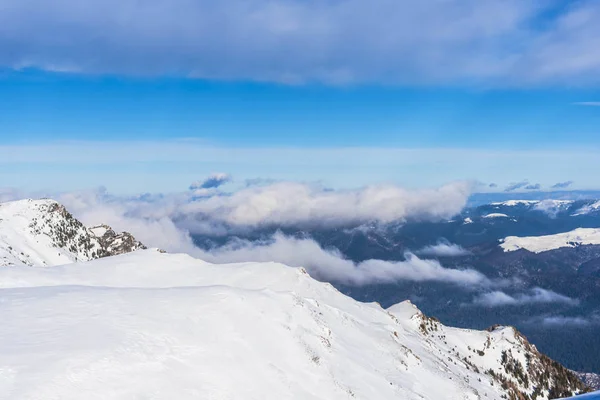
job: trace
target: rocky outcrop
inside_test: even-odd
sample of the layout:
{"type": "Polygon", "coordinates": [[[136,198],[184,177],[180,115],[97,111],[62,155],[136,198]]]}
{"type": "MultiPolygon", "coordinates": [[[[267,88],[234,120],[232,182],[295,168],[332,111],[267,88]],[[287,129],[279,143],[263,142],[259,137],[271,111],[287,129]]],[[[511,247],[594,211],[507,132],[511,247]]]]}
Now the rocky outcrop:
{"type": "Polygon", "coordinates": [[[146,248],[143,244],[135,239],[130,233],[126,232],[117,233],[110,227],[106,225],[101,225],[89,229],[98,239],[101,246],[100,255],[99,253],[98,258],[128,253],[133,251],[146,248]]]}
{"type": "Polygon", "coordinates": [[[526,337],[513,327],[497,325],[491,327],[484,331],[465,330],[445,326],[435,318],[426,316],[407,301],[389,309],[401,318],[410,317],[419,331],[431,344],[441,348],[448,353],[448,361],[455,363],[459,360],[468,369],[485,375],[492,385],[498,385],[504,392],[503,398],[514,400],[534,400],[562,398],[591,391],[591,387],[582,381],[578,375],[538,351],[535,345],[531,344],[526,337]]]}

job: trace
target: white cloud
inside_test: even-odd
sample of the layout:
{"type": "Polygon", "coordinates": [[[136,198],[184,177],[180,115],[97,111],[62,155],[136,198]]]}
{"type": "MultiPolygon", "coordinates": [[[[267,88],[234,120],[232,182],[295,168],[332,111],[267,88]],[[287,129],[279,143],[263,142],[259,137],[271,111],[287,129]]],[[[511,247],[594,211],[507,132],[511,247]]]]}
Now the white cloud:
{"type": "Polygon", "coordinates": [[[232,193],[212,193],[206,196],[197,196],[195,191],[147,198],[133,197],[119,197],[108,195],[104,190],[75,192],[59,195],[58,199],[83,218],[84,222],[101,223],[100,218],[89,218],[88,214],[105,217],[105,224],[114,220],[136,218],[148,221],[164,220],[175,221],[177,226],[193,233],[205,233],[220,235],[261,227],[272,226],[280,227],[284,226],[305,227],[309,226],[332,227],[357,225],[367,222],[388,222],[408,219],[435,220],[448,218],[460,212],[465,205],[469,195],[470,184],[462,182],[450,184],[437,189],[409,190],[393,185],[370,186],[352,190],[333,190],[310,184],[291,182],[278,182],[268,185],[244,187],[232,193]]]}
{"type": "MultiPolygon", "coordinates": [[[[436,281],[467,285],[489,285],[488,279],[476,270],[445,269],[437,260],[426,260],[407,253],[405,261],[368,260],[358,263],[346,259],[336,250],[323,248],[312,239],[298,239],[278,233],[268,240],[254,242],[238,240],[209,251],[201,250],[195,246],[188,231],[173,221],[172,216],[184,212],[197,212],[197,205],[213,199],[194,200],[188,211],[189,194],[130,197],[114,197],[101,190],[66,193],[54,197],[86,225],[108,224],[118,231],[127,231],[148,246],[162,248],[171,252],[184,252],[209,261],[219,263],[253,261],[277,261],[293,266],[303,266],[318,279],[356,285],[404,280],[415,281],[436,281]]],[[[201,206],[208,220],[197,221],[194,229],[209,230],[214,234],[227,234],[222,226],[215,226],[215,221],[232,221],[236,224],[256,224],[276,222],[284,224],[311,222],[338,224],[342,221],[358,221],[365,218],[384,219],[416,216],[436,218],[454,210],[446,204],[455,196],[458,208],[463,200],[463,188],[443,188],[438,191],[413,193],[396,188],[371,189],[338,193],[298,184],[287,183],[267,186],[267,196],[260,190],[249,188],[247,193],[216,197],[209,207],[201,206]],[[289,199],[279,208],[272,196],[276,199],[289,199]],[[244,214],[249,209],[256,210],[246,218],[244,214]],[[301,198],[287,197],[291,194],[302,194],[301,198]],[[298,207],[300,216],[293,214],[294,207],[298,207]],[[426,200],[423,196],[438,196],[426,200]],[[266,206],[268,211],[259,211],[266,206]]],[[[194,219],[192,215],[186,219],[188,223],[194,219]]]]}
{"type": "MultiPolygon", "coordinates": [[[[357,189],[337,190],[325,188],[320,185],[294,182],[278,182],[270,184],[244,187],[231,193],[211,193],[206,196],[197,196],[195,191],[153,196],[111,196],[104,189],[89,191],[69,192],[53,195],[87,223],[111,223],[112,219],[140,218],[146,220],[170,219],[193,233],[225,234],[229,232],[267,226],[311,226],[334,227],[358,225],[367,222],[389,222],[409,219],[424,220],[437,220],[449,218],[461,211],[466,204],[472,186],[467,182],[456,182],[434,189],[409,190],[392,184],[369,186],[357,189]],[[105,220],[88,217],[88,213],[93,216],[104,216],[105,220]]],[[[7,191],[6,197],[16,197],[17,192],[7,191]]]]}
{"type": "Polygon", "coordinates": [[[410,218],[432,220],[448,218],[460,212],[465,205],[470,193],[470,184],[463,182],[449,184],[437,189],[408,190],[394,185],[369,186],[354,190],[330,190],[314,185],[290,182],[279,182],[270,185],[244,188],[232,194],[201,199],[181,205],[175,217],[179,220],[183,219],[190,230],[194,230],[197,221],[212,221],[231,227],[253,227],[270,225],[283,226],[311,225],[316,226],[339,226],[362,223],[371,221],[388,222],[410,218]]]}
{"type": "Polygon", "coordinates": [[[422,249],[415,252],[420,255],[429,256],[449,257],[453,257],[464,256],[470,254],[470,252],[459,245],[446,242],[442,241],[434,245],[427,246],[422,249]]]}
{"type": "Polygon", "coordinates": [[[260,242],[251,242],[242,239],[211,251],[196,250],[194,255],[211,262],[221,263],[251,261],[275,261],[296,267],[305,267],[310,274],[317,279],[355,285],[392,282],[404,280],[420,282],[425,281],[435,281],[466,285],[485,285],[489,283],[486,277],[477,271],[467,269],[463,270],[444,268],[438,261],[421,259],[411,254],[406,254],[406,261],[367,260],[359,263],[346,259],[335,249],[324,250],[318,243],[311,239],[301,239],[289,237],[278,232],[271,240],[260,242]]]}
{"type": "Polygon", "coordinates": [[[351,82],[390,82],[394,83],[469,82],[513,84],[549,82],[554,83],[597,83],[600,78],[600,56],[596,50],[598,46],[600,5],[592,0],[573,2],[566,6],[551,2],[528,0],[462,0],[440,1],[352,0],[321,2],[293,0],[231,0],[224,2],[205,0],[147,0],[142,8],[136,0],[90,0],[83,3],[72,0],[4,0],[0,23],[0,65],[16,68],[36,67],[48,70],[90,73],[120,73],[136,75],[177,75],[234,80],[245,79],[291,83],[318,81],[336,84],[351,82]]]}
{"type": "Polygon", "coordinates": [[[555,218],[558,214],[560,212],[565,210],[572,205],[573,202],[569,200],[564,200],[544,199],[535,204],[534,209],[546,213],[549,217],[555,218]]]}
{"type": "Polygon", "coordinates": [[[513,306],[540,303],[562,303],[572,305],[576,305],[578,301],[569,297],[557,293],[537,287],[530,290],[529,293],[523,293],[512,296],[500,291],[496,291],[485,293],[476,297],[473,302],[474,304],[489,307],[513,306]]]}
{"type": "Polygon", "coordinates": [[[487,293],[483,294],[474,299],[474,303],[480,305],[493,307],[495,306],[510,305],[517,304],[517,300],[501,291],[494,291],[487,293]]]}
{"type": "Polygon", "coordinates": [[[116,198],[109,196],[104,190],[95,190],[60,194],[53,197],[62,204],[78,219],[87,226],[92,226],[102,224],[107,224],[117,231],[126,231],[131,233],[139,240],[147,246],[160,248],[172,252],[180,252],[189,253],[194,251],[195,247],[189,233],[176,226],[169,215],[185,198],[174,195],[150,200],[142,200],[134,198],[116,198]]]}

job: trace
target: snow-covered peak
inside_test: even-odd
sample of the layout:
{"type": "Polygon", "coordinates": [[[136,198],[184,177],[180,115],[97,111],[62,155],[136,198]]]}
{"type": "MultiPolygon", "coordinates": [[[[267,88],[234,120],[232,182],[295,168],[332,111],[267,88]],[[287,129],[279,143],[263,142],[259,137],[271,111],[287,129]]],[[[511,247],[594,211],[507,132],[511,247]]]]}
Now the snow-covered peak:
{"type": "Polygon", "coordinates": [[[415,304],[413,304],[410,300],[406,300],[389,307],[387,310],[389,312],[396,317],[402,320],[409,320],[416,316],[422,315],[422,313],[415,304]]]}
{"type": "Polygon", "coordinates": [[[539,203],[539,201],[537,200],[507,200],[509,201],[496,202],[490,203],[490,205],[497,206],[501,206],[512,207],[522,205],[528,206],[533,205],[539,203]]]}
{"type": "Polygon", "coordinates": [[[315,281],[303,270],[276,263],[246,263],[215,265],[184,255],[163,254],[155,250],[145,250],[93,261],[48,268],[9,267],[0,269],[0,315],[4,316],[0,329],[0,389],[5,398],[118,399],[142,398],[287,399],[479,399],[522,398],[522,394],[539,393],[537,399],[548,399],[552,393],[569,394],[584,388],[574,375],[544,357],[511,327],[480,331],[450,328],[424,315],[411,302],[404,302],[383,310],[379,305],[360,303],[342,294],[328,284],[315,281]]]}
{"type": "Polygon", "coordinates": [[[106,256],[118,254],[143,248],[142,244],[138,242],[128,233],[117,234],[108,227],[103,227],[103,231],[88,229],[76,219],[61,205],[55,201],[47,199],[39,200],[28,199],[4,203],[0,203],[0,266],[17,265],[40,266],[57,265],[89,260],[106,256]]]}
{"type": "Polygon", "coordinates": [[[524,237],[510,236],[503,239],[500,245],[506,252],[524,249],[534,253],[539,253],[566,247],[576,247],[582,245],[600,245],[600,229],[594,228],[579,228],[572,231],[568,232],[551,235],[524,237]]]}

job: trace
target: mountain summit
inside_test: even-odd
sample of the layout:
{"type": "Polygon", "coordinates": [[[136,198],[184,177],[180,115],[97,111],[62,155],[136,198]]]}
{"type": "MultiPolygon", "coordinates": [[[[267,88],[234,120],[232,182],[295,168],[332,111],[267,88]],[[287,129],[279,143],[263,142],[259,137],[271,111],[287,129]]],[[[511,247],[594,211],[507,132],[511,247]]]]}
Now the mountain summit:
{"type": "Polygon", "coordinates": [[[75,218],[61,205],[53,200],[28,200],[0,203],[0,266],[20,265],[37,266],[49,266],[90,260],[130,252],[146,247],[127,232],[117,234],[109,227],[104,225],[92,228],[88,228],[75,218]]]}

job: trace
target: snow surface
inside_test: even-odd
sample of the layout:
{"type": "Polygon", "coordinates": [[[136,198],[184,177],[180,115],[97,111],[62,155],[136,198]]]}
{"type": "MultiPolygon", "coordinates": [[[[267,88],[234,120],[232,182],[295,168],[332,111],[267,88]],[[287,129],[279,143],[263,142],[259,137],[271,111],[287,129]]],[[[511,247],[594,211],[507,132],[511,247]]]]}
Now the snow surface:
{"type": "Polygon", "coordinates": [[[566,247],[575,247],[581,245],[600,245],[600,229],[592,228],[579,228],[572,231],[558,234],[541,236],[522,237],[510,236],[503,239],[500,245],[505,252],[514,251],[524,249],[534,253],[539,253],[566,247]]]}
{"type": "Polygon", "coordinates": [[[507,207],[526,206],[531,209],[541,211],[552,215],[556,215],[559,212],[567,209],[574,201],[572,200],[566,200],[547,199],[543,200],[509,200],[507,201],[490,203],[490,205],[498,207],[502,206],[507,207]]]}
{"type": "Polygon", "coordinates": [[[490,205],[497,206],[508,206],[512,207],[520,205],[531,205],[536,204],[540,201],[536,200],[509,200],[507,201],[490,203],[490,205]]]}
{"type": "Polygon", "coordinates": [[[513,328],[501,327],[490,332],[449,328],[437,323],[434,334],[425,334],[421,328],[428,319],[410,302],[399,303],[384,311],[378,304],[360,303],[342,294],[328,284],[315,281],[305,271],[274,263],[250,263],[215,265],[184,255],[163,254],[155,250],[144,250],[79,264],[43,268],[15,266],[0,268],[0,355],[0,399],[349,399],[499,399],[503,393],[500,385],[472,368],[501,370],[500,359],[503,350],[512,349],[525,364],[525,351],[513,328]]]}
{"type": "Polygon", "coordinates": [[[98,237],[102,237],[103,236],[108,232],[109,228],[109,227],[103,225],[99,225],[101,226],[98,226],[90,228],[90,231],[95,235],[98,237]]]}
{"type": "Polygon", "coordinates": [[[501,213],[489,213],[491,214],[484,215],[483,218],[509,218],[509,216],[505,214],[501,213]]]}

